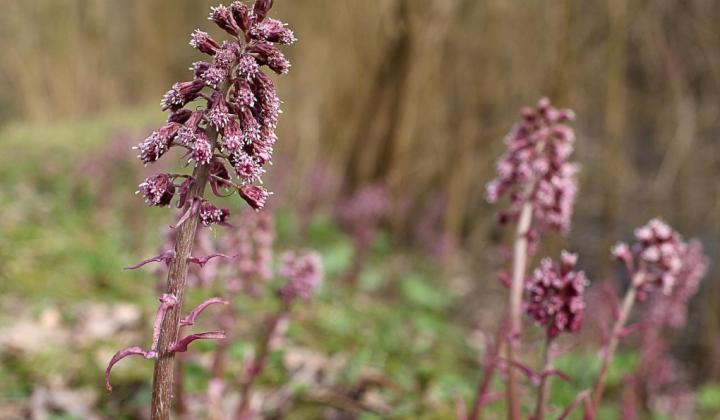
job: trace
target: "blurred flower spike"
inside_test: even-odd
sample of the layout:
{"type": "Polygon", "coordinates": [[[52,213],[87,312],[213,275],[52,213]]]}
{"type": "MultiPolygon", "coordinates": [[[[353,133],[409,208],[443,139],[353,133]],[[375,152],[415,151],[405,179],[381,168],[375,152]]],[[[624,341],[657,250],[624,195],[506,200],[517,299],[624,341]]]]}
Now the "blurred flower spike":
{"type": "Polygon", "coordinates": [[[554,338],[562,332],[575,332],[580,329],[584,317],[585,305],[583,294],[588,282],[583,271],[574,271],[577,261],[577,255],[562,250],[560,263],[556,263],[549,258],[543,259],[540,266],[527,281],[526,286],[527,295],[525,305],[526,313],[539,324],[546,327],[548,338],[554,338]]]}
{"type": "Polygon", "coordinates": [[[697,256],[702,254],[702,246],[699,251],[695,248],[689,248],[682,236],[665,222],[658,218],[654,218],[645,225],[635,230],[634,234],[636,241],[632,246],[622,242],[615,245],[612,250],[613,256],[623,263],[634,278],[634,285],[638,290],[638,299],[643,301],[652,290],[659,289],[666,295],[670,295],[678,284],[679,280],[686,280],[688,276],[681,273],[688,273],[689,265],[699,265],[703,259],[697,256]]]}
{"type": "Polygon", "coordinates": [[[286,305],[299,298],[306,301],[312,297],[320,285],[323,277],[323,270],[321,257],[317,253],[310,251],[301,251],[297,252],[287,252],[283,254],[281,258],[282,262],[277,274],[284,278],[286,282],[279,292],[286,305]]]}
{"type": "Polygon", "coordinates": [[[538,101],[537,107],[523,109],[521,122],[515,125],[505,140],[507,150],[500,158],[496,165],[497,177],[486,186],[486,197],[489,203],[495,203],[504,195],[510,196],[510,207],[499,214],[499,221],[503,224],[517,220],[525,202],[532,204],[533,231],[552,229],[560,230],[564,232],[569,229],[577,190],[577,179],[578,165],[569,161],[574,149],[575,133],[567,123],[575,117],[571,110],[554,108],[546,97],[538,101]]]}

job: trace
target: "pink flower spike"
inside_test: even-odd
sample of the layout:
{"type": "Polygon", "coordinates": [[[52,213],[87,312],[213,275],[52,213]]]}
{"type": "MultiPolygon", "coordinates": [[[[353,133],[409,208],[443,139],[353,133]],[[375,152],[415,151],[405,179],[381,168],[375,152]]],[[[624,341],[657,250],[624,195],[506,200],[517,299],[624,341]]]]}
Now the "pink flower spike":
{"type": "Polygon", "coordinates": [[[226,305],[230,303],[226,300],[218,297],[214,297],[205,301],[192,310],[187,316],[181,319],[179,325],[182,326],[186,326],[193,325],[198,316],[209,306],[213,304],[221,304],[226,305]]]}
{"type": "Polygon", "coordinates": [[[167,310],[173,307],[177,304],[177,299],[174,295],[170,294],[163,294],[159,299],[161,303],[156,314],[156,316],[153,328],[153,337],[151,349],[153,352],[157,351],[157,347],[159,340],[160,333],[163,321],[165,317],[167,310]]]}
{"type": "Polygon", "coordinates": [[[133,266],[123,268],[123,270],[132,270],[140,268],[152,262],[164,262],[168,267],[175,255],[175,250],[167,250],[154,257],[145,260],[133,266]]]}
{"type": "Polygon", "coordinates": [[[221,257],[224,258],[234,258],[234,256],[229,256],[225,254],[219,253],[214,253],[202,258],[192,256],[188,258],[188,262],[196,264],[198,265],[202,268],[205,265],[211,260],[215,258],[221,257]]]}
{"type": "Polygon", "coordinates": [[[194,334],[189,335],[184,337],[175,344],[170,350],[171,353],[183,352],[187,351],[188,345],[194,341],[200,339],[225,339],[227,334],[223,331],[209,331],[211,332],[206,332],[194,334]]]}
{"type": "Polygon", "coordinates": [[[152,351],[146,351],[139,347],[135,346],[123,349],[119,351],[113,356],[108,365],[105,372],[105,380],[106,388],[109,393],[112,393],[112,387],[110,381],[110,375],[112,367],[121,360],[129,356],[141,356],[147,359],[155,358],[157,356],[156,352],[152,351]]]}

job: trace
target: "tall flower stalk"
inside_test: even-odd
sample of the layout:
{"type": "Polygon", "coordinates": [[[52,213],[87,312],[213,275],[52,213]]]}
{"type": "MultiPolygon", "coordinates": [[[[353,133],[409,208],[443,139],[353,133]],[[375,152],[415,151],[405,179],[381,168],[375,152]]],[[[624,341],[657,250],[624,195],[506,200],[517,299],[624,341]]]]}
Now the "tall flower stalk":
{"type": "MultiPolygon", "coordinates": [[[[522,111],[522,121],[515,126],[505,140],[507,150],[497,163],[497,177],[487,185],[487,200],[495,204],[503,194],[509,196],[510,206],[499,215],[500,224],[516,223],[510,282],[508,317],[509,329],[507,343],[507,357],[511,366],[517,363],[517,356],[521,349],[523,291],[529,256],[536,247],[539,233],[545,230],[568,231],[577,188],[577,165],[568,161],[574,149],[574,132],[565,122],[574,118],[573,111],[554,108],[547,98],[542,98],[535,108],[527,108],[522,111]]],[[[506,389],[508,414],[510,419],[519,419],[521,415],[517,373],[510,367],[506,389]]]]}
{"type": "Polygon", "coordinates": [[[247,366],[241,387],[241,400],[235,417],[240,420],[252,419],[256,414],[251,406],[254,389],[257,380],[264,371],[271,349],[272,344],[280,333],[281,325],[287,323],[294,302],[298,300],[309,301],[321,283],[323,276],[322,261],[317,253],[310,251],[302,251],[298,252],[285,252],[282,257],[282,263],[277,274],[285,279],[284,285],[277,290],[279,305],[277,311],[266,319],[265,327],[256,345],[255,354],[247,366]]]}
{"type": "Polygon", "coordinates": [[[195,77],[189,81],[175,83],[161,101],[162,109],[169,112],[168,122],[136,147],[144,164],[155,162],[173,148],[182,149],[188,164],[195,166],[191,175],[163,173],[150,177],[140,184],[139,191],[150,206],[169,206],[174,202],[185,211],[174,227],[177,231],[173,248],[138,265],[153,261],[161,261],[168,265],[167,283],[156,318],[151,349],[147,351],[137,347],[122,350],[113,357],[106,372],[108,390],[111,390],[109,376],[112,366],[127,355],[139,355],[155,360],[151,414],[153,419],[169,419],[171,411],[175,362],[175,353],[185,351],[190,343],[198,339],[217,339],[226,337],[222,331],[193,334],[180,338],[179,331],[182,326],[192,325],[196,317],[210,304],[227,302],[218,298],[210,299],[181,319],[181,310],[186,291],[188,267],[192,262],[201,266],[212,256],[202,257],[191,255],[198,226],[227,225],[229,210],[217,207],[204,196],[208,185],[214,195],[224,197],[237,192],[254,210],[262,209],[270,194],[262,187],[254,184],[260,181],[266,165],[271,161],[280,106],[273,82],[262,70],[264,66],[281,75],[288,72],[291,65],[276,45],[294,43],[295,36],[284,24],[267,16],[273,0],[256,0],[251,7],[237,0],[229,6],[213,6],[209,19],[231,36],[221,43],[202,30],[193,31],[190,45],[209,57],[207,61],[197,61],[191,67],[195,77]]]}
{"type": "Polygon", "coordinates": [[[636,243],[631,246],[619,242],[613,249],[612,254],[619,260],[623,262],[630,276],[631,280],[615,319],[607,344],[602,354],[601,367],[592,394],[592,406],[596,415],[602,398],[608,372],[620,340],[627,333],[627,325],[634,303],[638,300],[645,300],[650,293],[659,288],[665,295],[671,295],[675,288],[684,288],[691,279],[695,286],[704,273],[703,269],[691,276],[682,274],[688,272],[689,264],[697,264],[701,258],[697,256],[697,252],[688,252],[695,248],[689,248],[678,233],[660,219],[653,219],[644,226],[635,230],[636,243]]]}

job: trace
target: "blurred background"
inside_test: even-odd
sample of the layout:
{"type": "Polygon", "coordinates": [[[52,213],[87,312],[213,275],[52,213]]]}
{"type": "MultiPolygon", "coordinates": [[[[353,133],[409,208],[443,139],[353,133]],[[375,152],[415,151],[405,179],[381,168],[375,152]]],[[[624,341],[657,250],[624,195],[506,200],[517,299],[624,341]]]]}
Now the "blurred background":
{"type": "MultiPolygon", "coordinates": [[[[540,254],[556,255],[563,247],[580,252],[580,265],[593,281],[626,281],[608,254],[613,242],[630,239],[633,228],[658,215],[685,235],[701,239],[713,263],[697,297],[691,302],[688,325],[669,336],[671,352],[692,402],[686,418],[710,418],[720,412],[720,274],[714,262],[720,252],[720,3],[712,0],[505,1],[501,0],[276,0],[274,15],[290,24],[300,42],[284,50],[294,65],[288,77],[274,78],[284,104],[275,161],[265,184],[272,190],[279,248],[308,247],[320,250],[327,264],[326,288],[289,331],[290,342],[328,360],[337,380],[324,386],[360,404],[351,411],[301,392],[287,418],[386,418],[452,418],[458,401],[468,401],[480,375],[480,356],[502,311],[505,292],[494,277],[508,233],[496,227],[494,209],[484,201],[484,186],[494,175],[494,162],[504,149],[501,140],[519,116],[519,109],[544,97],[576,111],[577,159],[583,166],[573,229],[567,237],[553,236],[540,254]],[[343,214],[364,206],[378,210],[360,223],[371,232],[358,232],[343,214]],[[367,385],[368,371],[383,379],[367,385]]],[[[117,392],[110,398],[102,390],[103,367],[116,348],[146,341],[156,300],[154,275],[150,270],[127,273],[120,269],[153,254],[160,247],[163,230],[173,219],[168,211],[148,208],[132,193],[152,168],[143,168],[130,149],[164,121],[157,102],[173,82],[191,78],[187,67],[201,56],[187,44],[195,27],[220,35],[205,18],[212,2],[197,0],[0,0],[0,330],[0,418],[22,418],[30,412],[56,418],[144,418],[151,375],[151,364],[136,360],[117,370],[117,392]]],[[[610,389],[607,418],[620,417],[622,372],[632,370],[634,347],[630,338],[610,389]]],[[[590,322],[580,351],[567,356],[563,366],[582,373],[597,347],[590,322]]],[[[208,381],[200,363],[188,366],[189,387],[201,393],[208,381]]],[[[672,412],[661,397],[648,400],[646,414],[654,419],[672,412]]],[[[288,382],[286,359],[279,358],[266,385],[288,382]]],[[[556,405],[569,402],[581,384],[557,386],[556,405]]]]}

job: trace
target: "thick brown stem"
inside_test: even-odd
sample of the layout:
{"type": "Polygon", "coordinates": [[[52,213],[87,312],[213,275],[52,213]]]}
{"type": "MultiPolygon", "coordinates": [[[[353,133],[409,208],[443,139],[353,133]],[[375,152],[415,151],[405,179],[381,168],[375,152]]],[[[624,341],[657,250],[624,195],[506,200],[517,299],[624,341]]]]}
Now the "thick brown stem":
{"type": "MultiPolygon", "coordinates": [[[[510,294],[510,305],[509,314],[510,326],[507,355],[511,365],[516,361],[516,356],[520,349],[520,337],[522,330],[522,296],[527,263],[528,243],[528,233],[532,218],[532,205],[527,202],[523,205],[519,219],[515,239],[513,257],[513,270],[510,294]]],[[[509,369],[507,385],[507,410],[509,420],[519,420],[521,416],[518,385],[518,377],[515,369],[509,369]]]]}
{"type": "Polygon", "coordinates": [[[178,355],[176,359],[175,370],[174,390],[175,408],[175,412],[179,418],[183,418],[187,413],[187,402],[185,398],[185,389],[183,369],[184,361],[182,356],[178,355]]]}
{"type": "MultiPolygon", "coordinates": [[[[177,304],[168,309],[162,324],[158,347],[158,356],[156,360],[154,372],[151,413],[152,420],[169,420],[172,402],[175,356],[169,350],[177,340],[182,305],[185,293],[188,267],[188,258],[191,254],[195,239],[199,219],[197,214],[193,214],[188,220],[178,227],[175,245],[175,256],[169,265],[166,292],[176,297],[177,304]]],[[[194,182],[188,197],[202,199],[208,179],[208,165],[196,166],[193,172],[194,182]]],[[[209,130],[209,135],[213,148],[216,143],[218,134],[216,130],[209,130]]],[[[188,203],[186,209],[192,204],[188,203]]]]}
{"type": "Polygon", "coordinates": [[[637,292],[637,288],[642,282],[645,273],[641,271],[634,275],[631,286],[626,293],[617,319],[613,327],[608,345],[603,355],[601,367],[596,384],[595,384],[592,395],[592,406],[595,416],[598,410],[607,377],[609,367],[611,363],[618,345],[620,338],[636,298],[637,292]]]}
{"type": "Polygon", "coordinates": [[[534,417],[533,420],[543,420],[545,415],[545,409],[550,389],[549,376],[544,374],[552,369],[552,351],[551,353],[552,338],[548,337],[545,344],[544,351],[543,364],[541,381],[538,389],[538,393],[534,417]]]}

